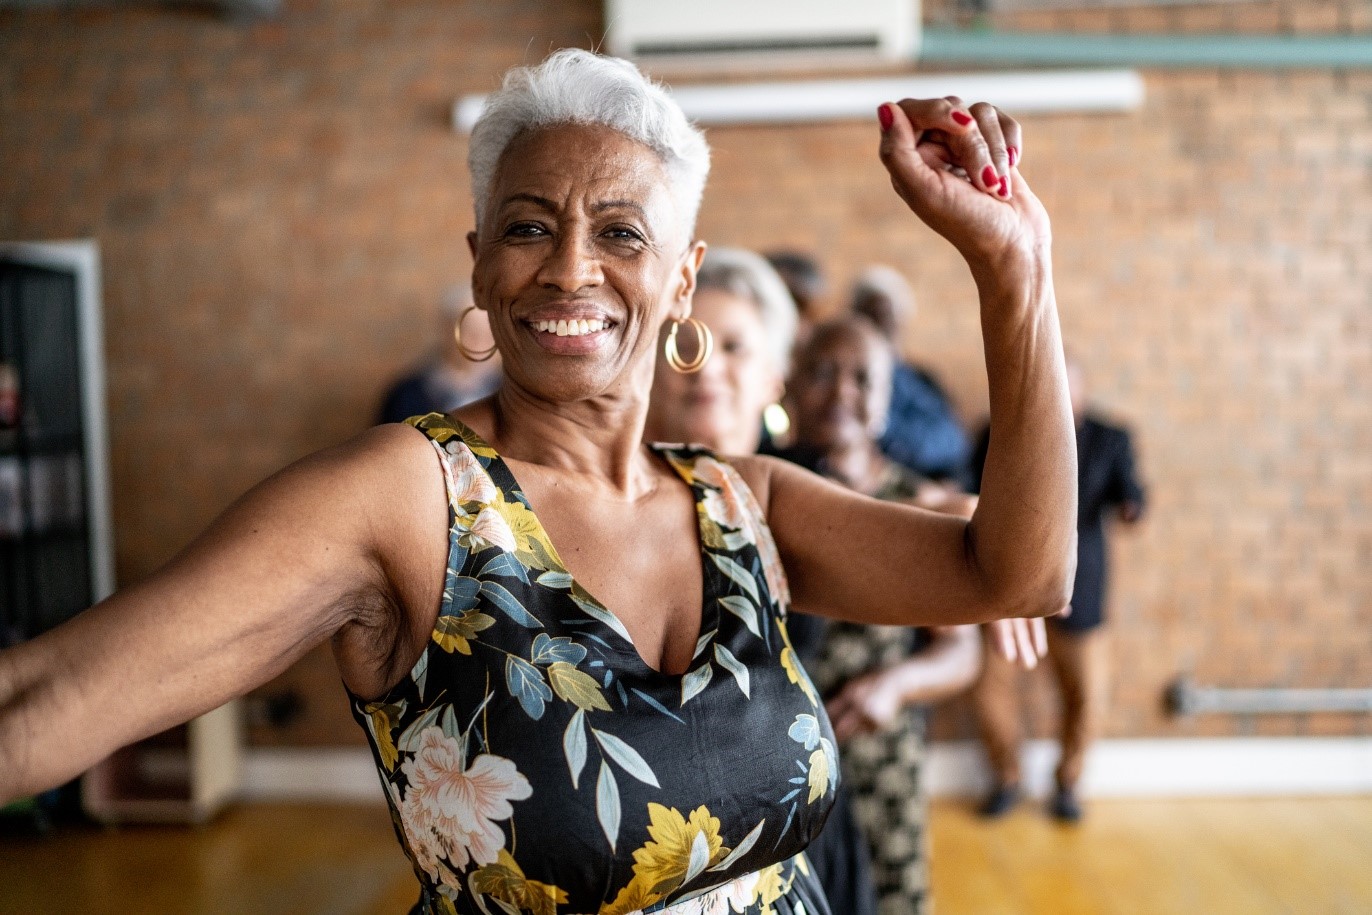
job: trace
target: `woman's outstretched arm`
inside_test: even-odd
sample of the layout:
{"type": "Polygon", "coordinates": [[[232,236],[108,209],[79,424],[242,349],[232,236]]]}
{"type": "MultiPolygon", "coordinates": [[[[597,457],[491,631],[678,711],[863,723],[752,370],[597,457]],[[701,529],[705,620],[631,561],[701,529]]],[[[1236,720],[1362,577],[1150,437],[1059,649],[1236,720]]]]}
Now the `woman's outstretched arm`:
{"type": "Polygon", "coordinates": [[[791,582],[796,607],[807,612],[868,622],[943,625],[1056,614],[1068,601],[1075,558],[1076,482],[1075,442],[1052,279],[1050,226],[1046,213],[1017,169],[1023,146],[1018,125],[986,104],[967,108],[952,98],[883,105],[881,155],[896,191],[924,222],[953,244],[967,261],[978,291],[994,436],[986,465],[980,501],[970,521],[866,499],[790,466],[761,457],[738,462],[741,473],[759,492],[791,582]]]}
{"type": "Polygon", "coordinates": [[[57,785],[81,773],[119,747],[192,718],[270,680],[314,646],[332,637],[348,685],[358,692],[384,688],[402,631],[401,606],[420,600],[426,587],[435,609],[442,588],[447,504],[432,449],[413,431],[394,426],[374,429],[355,441],[300,461],[251,490],[174,560],[147,580],[118,592],[62,626],[0,654],[0,802],[57,785]]]}

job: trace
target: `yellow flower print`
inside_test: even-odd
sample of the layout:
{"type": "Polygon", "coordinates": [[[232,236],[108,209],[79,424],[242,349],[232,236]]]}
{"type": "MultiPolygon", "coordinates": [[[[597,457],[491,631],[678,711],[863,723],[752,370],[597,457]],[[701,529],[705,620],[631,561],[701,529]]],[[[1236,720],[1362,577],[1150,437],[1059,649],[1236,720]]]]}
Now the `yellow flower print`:
{"type": "Polygon", "coordinates": [[[496,620],[492,617],[474,609],[469,609],[460,616],[440,616],[436,622],[432,638],[442,649],[450,653],[455,651],[464,655],[471,655],[470,640],[475,639],[476,633],[486,629],[495,624],[496,620]]]}
{"type": "Polygon", "coordinates": [[[641,915],[643,909],[655,904],[663,898],[665,894],[653,893],[645,888],[637,876],[627,884],[610,904],[602,906],[598,915],[641,915]]]}
{"type": "Polygon", "coordinates": [[[830,778],[829,759],[823,748],[812,751],[809,761],[808,784],[809,788],[807,803],[811,804],[824,795],[828,787],[830,778]]]}
{"type": "Polygon", "coordinates": [[[474,872],[469,879],[469,886],[473,894],[483,894],[510,904],[533,915],[556,915],[558,905],[568,903],[568,894],[556,886],[528,879],[508,851],[500,849],[495,863],[487,865],[474,872]]]}
{"type": "Polygon", "coordinates": [[[368,717],[379,754],[387,771],[393,771],[398,760],[399,754],[392,737],[392,731],[396,725],[396,721],[404,710],[404,701],[399,705],[389,705],[376,702],[367,704],[364,709],[368,717]]]}
{"type": "Polygon", "coordinates": [[[516,547],[516,540],[507,523],[498,511],[492,507],[488,506],[481,509],[473,518],[458,518],[458,526],[467,529],[467,534],[458,539],[462,545],[477,551],[493,545],[504,551],[513,552],[516,547]]]}
{"type": "Polygon", "coordinates": [[[489,508],[497,512],[510,532],[514,545],[512,550],[521,553],[533,553],[532,541],[544,539],[541,525],[536,516],[519,500],[507,500],[503,492],[497,492],[496,497],[488,503],[489,508]]]}
{"type": "Polygon", "coordinates": [[[804,691],[812,706],[818,707],[818,695],[810,679],[800,664],[789,638],[789,634],[783,620],[778,620],[778,629],[783,639],[784,647],[780,655],[780,662],[787,673],[787,677],[790,682],[799,686],[804,691]]]}
{"type": "Polygon", "coordinates": [[[775,911],[773,904],[784,896],[789,891],[794,880],[794,875],[788,880],[783,880],[782,867],[779,863],[759,871],[759,878],[756,888],[757,894],[756,899],[763,905],[758,915],[774,915],[775,911]]]}
{"type": "Polygon", "coordinates": [[[635,879],[655,893],[670,893],[684,882],[725,857],[730,850],[722,845],[719,819],[711,815],[705,806],[697,807],[686,820],[677,809],[650,802],[648,808],[650,819],[648,830],[651,840],[633,853],[635,879]]]}

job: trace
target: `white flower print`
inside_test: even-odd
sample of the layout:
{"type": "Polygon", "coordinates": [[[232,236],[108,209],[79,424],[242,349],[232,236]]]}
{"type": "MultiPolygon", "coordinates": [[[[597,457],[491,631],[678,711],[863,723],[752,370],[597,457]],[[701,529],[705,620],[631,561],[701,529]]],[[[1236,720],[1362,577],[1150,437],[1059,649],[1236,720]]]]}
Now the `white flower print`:
{"type": "Polygon", "coordinates": [[[419,752],[400,766],[409,782],[400,810],[401,822],[417,862],[433,879],[457,888],[455,875],[444,862],[460,872],[472,862],[483,865],[495,862],[506,838],[496,821],[509,819],[513,813],[511,801],[524,800],[533,795],[530,784],[509,759],[489,754],[476,755],[469,768],[465,765],[458,742],[436,726],[423,730],[419,752]]]}
{"type": "Polygon", "coordinates": [[[736,484],[737,477],[717,460],[709,457],[701,457],[695,462],[694,475],[699,482],[706,484],[705,496],[703,502],[707,516],[720,527],[742,533],[749,544],[753,542],[752,530],[743,500],[736,484]]]}
{"type": "Polygon", "coordinates": [[[455,509],[462,511],[465,504],[476,503],[483,506],[496,498],[496,488],[487,471],[481,465],[468,446],[462,441],[454,439],[449,441],[445,447],[452,470],[452,504],[455,509]]]}
{"type": "Polygon", "coordinates": [[[497,510],[488,506],[481,509],[469,528],[470,536],[487,544],[494,545],[507,552],[514,552],[517,548],[516,538],[507,521],[497,510]]]}

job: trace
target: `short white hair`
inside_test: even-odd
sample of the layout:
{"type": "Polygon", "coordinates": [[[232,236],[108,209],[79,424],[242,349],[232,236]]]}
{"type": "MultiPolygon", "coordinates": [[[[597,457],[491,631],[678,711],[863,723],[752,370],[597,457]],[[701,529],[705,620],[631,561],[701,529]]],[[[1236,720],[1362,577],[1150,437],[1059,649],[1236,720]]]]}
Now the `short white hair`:
{"type": "Polygon", "coordinates": [[[788,372],[798,324],[798,311],[793,297],[779,274],[765,258],[751,251],[739,248],[720,247],[709,249],[697,274],[697,290],[714,289],[728,292],[750,302],[758,309],[768,340],[775,366],[784,377],[788,372]]]}
{"type": "Polygon", "coordinates": [[[468,158],[478,225],[485,215],[499,161],[512,141],[524,131],[565,124],[606,126],[650,148],[660,156],[670,177],[672,194],[690,238],[710,168],[710,150],[702,132],[691,124],[680,107],[663,86],[647,78],[631,62],[574,48],[558,50],[537,66],[514,68],[506,73],[501,89],[490,95],[471,135],[468,158]]]}

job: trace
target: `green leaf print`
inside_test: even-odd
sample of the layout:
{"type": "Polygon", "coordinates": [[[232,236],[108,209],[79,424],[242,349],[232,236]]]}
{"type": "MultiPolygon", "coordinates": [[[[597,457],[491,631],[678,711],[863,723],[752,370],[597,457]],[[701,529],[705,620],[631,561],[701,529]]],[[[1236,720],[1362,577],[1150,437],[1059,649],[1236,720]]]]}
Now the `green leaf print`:
{"type": "Polygon", "coordinates": [[[727,857],[709,869],[712,872],[720,872],[728,870],[732,865],[746,854],[752,848],[759,838],[766,823],[765,817],[753,829],[743,841],[731,851],[727,857]]]}
{"type": "Polygon", "coordinates": [[[597,784],[597,816],[612,850],[615,849],[621,816],[621,806],[617,783],[608,763],[602,762],[597,784]]]}
{"type": "Polygon", "coordinates": [[[704,831],[697,831],[692,842],[691,850],[686,873],[681,883],[688,883],[704,871],[709,862],[710,853],[709,841],[704,831]]]}
{"type": "Polygon", "coordinates": [[[518,700],[526,713],[534,720],[539,720],[544,713],[546,702],[552,698],[553,692],[546,683],[540,670],[529,662],[512,655],[507,658],[506,673],[507,685],[511,694],[518,700]]]}
{"type": "Polygon", "coordinates": [[[422,732],[430,727],[437,727],[446,708],[445,706],[438,706],[427,711],[407,728],[396,743],[397,749],[403,752],[414,753],[418,752],[422,738],[422,732]]]}
{"type": "Polygon", "coordinates": [[[544,633],[539,633],[534,640],[531,659],[533,663],[546,666],[559,661],[577,665],[587,656],[587,649],[567,637],[551,637],[544,633]]]}
{"type": "Polygon", "coordinates": [[[534,629],[543,628],[543,624],[536,618],[529,613],[507,589],[496,583],[487,581],[480,584],[480,592],[515,622],[524,627],[534,629]]]}
{"type": "Polygon", "coordinates": [[[819,744],[821,737],[821,730],[817,718],[809,714],[798,714],[788,732],[789,736],[794,740],[802,744],[806,750],[814,750],[819,744]]]}
{"type": "Polygon", "coordinates": [[[505,577],[515,578],[526,584],[530,581],[524,566],[509,553],[501,552],[487,563],[478,573],[478,577],[483,578],[494,575],[505,577]]]}
{"type": "Polygon", "coordinates": [[[655,788],[661,788],[658,780],[649,765],[638,752],[617,736],[592,728],[592,732],[603,753],[636,779],[655,788]]]}
{"type": "Polygon", "coordinates": [[[720,603],[726,610],[738,617],[755,636],[761,638],[755,606],[745,598],[737,595],[730,595],[718,599],[720,603]]]}
{"type": "Polygon", "coordinates": [[[700,693],[712,679],[713,669],[708,662],[685,675],[682,679],[681,689],[682,693],[681,705],[685,705],[689,700],[700,693]]]}
{"type": "Polygon", "coordinates": [[[569,573],[549,570],[539,575],[536,580],[537,583],[546,587],[563,590],[571,589],[573,581],[572,577],[569,573]]]}
{"type": "Polygon", "coordinates": [[[744,590],[751,597],[755,604],[760,603],[759,595],[755,578],[746,570],[735,561],[726,556],[710,553],[710,557],[721,571],[744,590]]]}
{"type": "Polygon", "coordinates": [[[632,639],[628,632],[619,619],[607,610],[602,608],[593,602],[578,596],[574,591],[572,595],[574,601],[583,612],[607,626],[627,642],[633,644],[632,639]]]}
{"type": "Polygon", "coordinates": [[[714,653],[717,661],[732,674],[744,696],[750,699],[750,674],[746,667],[722,644],[716,644],[714,653]]]}
{"type": "Polygon", "coordinates": [[[587,756],[587,741],[585,731],[585,712],[579,709],[573,715],[564,734],[563,745],[574,790],[579,787],[579,779],[585,765],[587,756]]]}

